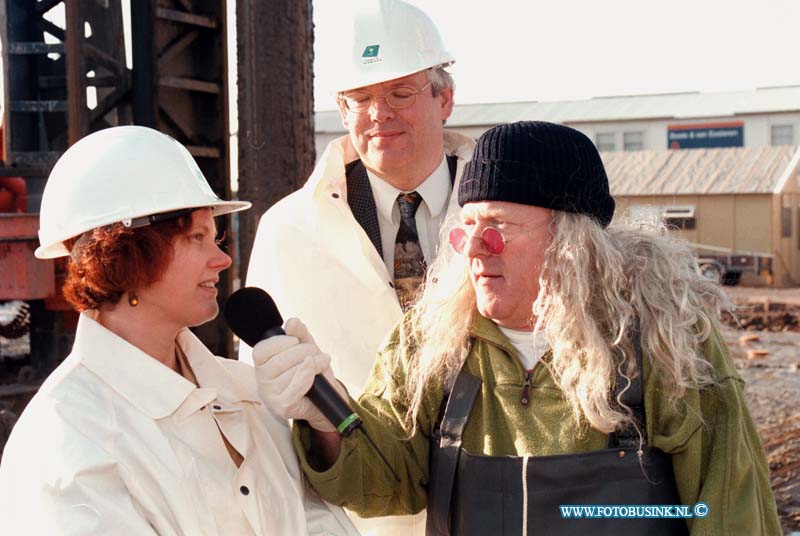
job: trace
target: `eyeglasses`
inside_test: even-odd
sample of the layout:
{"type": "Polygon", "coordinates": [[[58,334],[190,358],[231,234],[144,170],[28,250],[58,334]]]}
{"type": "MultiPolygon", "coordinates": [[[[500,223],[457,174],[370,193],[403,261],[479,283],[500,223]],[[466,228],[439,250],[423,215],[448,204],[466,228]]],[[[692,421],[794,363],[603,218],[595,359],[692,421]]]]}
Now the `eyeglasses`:
{"type": "MultiPolygon", "coordinates": [[[[492,255],[500,255],[505,249],[506,240],[502,233],[497,229],[493,227],[485,227],[481,233],[480,238],[483,248],[492,255]]],[[[449,242],[454,251],[459,254],[463,254],[469,240],[474,238],[468,234],[466,230],[460,227],[453,227],[450,231],[448,236],[449,242]]]]}
{"type": "MultiPolygon", "coordinates": [[[[480,238],[483,249],[491,255],[500,255],[504,251],[506,244],[510,243],[511,239],[507,238],[500,230],[494,227],[488,226],[481,231],[480,238]]],[[[469,241],[474,238],[462,227],[455,226],[449,232],[448,239],[451,246],[456,253],[463,254],[469,241]]],[[[538,228],[551,222],[550,218],[533,224],[529,231],[538,228]]]]}
{"type": "Polygon", "coordinates": [[[378,99],[383,98],[389,107],[393,109],[401,109],[408,108],[414,104],[417,95],[424,92],[433,83],[429,81],[426,85],[418,89],[404,86],[395,88],[388,92],[382,95],[375,95],[365,92],[351,92],[343,95],[339,95],[338,100],[343,102],[346,109],[352,112],[359,113],[367,112],[378,99]]]}

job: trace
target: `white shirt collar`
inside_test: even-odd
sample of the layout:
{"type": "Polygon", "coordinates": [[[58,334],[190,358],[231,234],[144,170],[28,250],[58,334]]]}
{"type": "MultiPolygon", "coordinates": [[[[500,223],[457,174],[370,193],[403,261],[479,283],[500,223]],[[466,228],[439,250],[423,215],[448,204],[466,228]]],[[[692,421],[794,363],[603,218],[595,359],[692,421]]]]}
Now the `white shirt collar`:
{"type": "MultiPolygon", "coordinates": [[[[451,186],[449,168],[444,153],[440,165],[415,190],[420,194],[432,217],[437,217],[446,208],[451,186]]],[[[395,219],[399,219],[399,209],[395,210],[397,196],[404,192],[377,176],[367,169],[367,173],[378,213],[386,220],[396,224],[395,219]]]]}

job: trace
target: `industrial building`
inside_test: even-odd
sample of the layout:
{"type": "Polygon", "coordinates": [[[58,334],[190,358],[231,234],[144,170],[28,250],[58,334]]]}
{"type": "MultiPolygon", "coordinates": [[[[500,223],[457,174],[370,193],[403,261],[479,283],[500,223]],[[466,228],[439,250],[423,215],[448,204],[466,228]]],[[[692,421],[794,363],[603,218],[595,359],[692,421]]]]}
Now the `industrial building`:
{"type": "MultiPolygon", "coordinates": [[[[490,103],[456,105],[447,126],[474,138],[495,125],[521,120],[541,120],[568,125],[585,133],[596,143],[600,151],[627,151],[709,147],[758,147],[770,145],[794,145],[800,137],[800,85],[721,93],[691,93],[606,97],[574,101],[490,103]]],[[[329,141],[345,133],[337,110],[316,112],[316,148],[319,155],[329,141]]]]}
{"type": "Polygon", "coordinates": [[[800,285],[800,191],[798,173],[800,150],[795,146],[720,148],[684,150],[657,150],[601,152],[610,180],[610,187],[617,201],[616,217],[635,221],[660,219],[670,228],[693,244],[710,275],[716,271],[718,278],[729,272],[728,282],[736,282],[741,277],[743,283],[782,286],[800,285]]]}
{"type": "MultiPolygon", "coordinates": [[[[616,217],[628,220],[659,219],[693,244],[709,275],[724,277],[725,281],[781,286],[800,286],[800,189],[798,171],[800,151],[796,145],[800,136],[800,85],[721,93],[688,93],[607,97],[576,101],[495,103],[456,105],[447,127],[476,138],[495,125],[522,120],[541,120],[565,124],[582,131],[594,141],[600,151],[608,171],[612,192],[619,203],[616,217]]],[[[316,113],[316,149],[319,156],[329,141],[346,133],[337,110],[316,113]]]]}

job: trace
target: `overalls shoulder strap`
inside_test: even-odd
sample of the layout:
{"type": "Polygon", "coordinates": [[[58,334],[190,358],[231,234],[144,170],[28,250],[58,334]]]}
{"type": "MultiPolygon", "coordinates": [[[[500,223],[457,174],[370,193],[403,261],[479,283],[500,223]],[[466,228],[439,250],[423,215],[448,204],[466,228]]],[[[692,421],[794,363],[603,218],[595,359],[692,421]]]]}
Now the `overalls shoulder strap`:
{"type": "Polygon", "coordinates": [[[468,373],[462,368],[458,375],[448,399],[438,432],[440,438],[438,451],[431,469],[432,488],[428,490],[430,500],[428,512],[438,533],[443,534],[450,534],[450,508],[455,477],[461,448],[463,433],[476,398],[481,388],[481,380],[468,373]]]}
{"type": "Polygon", "coordinates": [[[633,328],[631,332],[631,343],[634,349],[636,364],[636,376],[629,381],[618,369],[616,372],[612,400],[612,404],[619,407],[617,400],[632,410],[634,422],[628,424],[620,430],[610,433],[608,439],[608,448],[625,448],[638,449],[647,443],[646,428],[646,418],[644,406],[643,363],[641,344],[641,337],[638,328],[633,328]]]}

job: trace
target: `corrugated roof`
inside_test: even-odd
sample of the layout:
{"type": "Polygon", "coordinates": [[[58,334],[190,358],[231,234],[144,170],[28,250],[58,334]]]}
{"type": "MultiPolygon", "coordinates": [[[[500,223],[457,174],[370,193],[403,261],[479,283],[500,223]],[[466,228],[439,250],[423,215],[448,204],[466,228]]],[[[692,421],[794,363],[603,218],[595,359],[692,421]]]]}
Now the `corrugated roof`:
{"type": "Polygon", "coordinates": [[[757,193],[773,193],[786,179],[791,168],[797,168],[800,152],[797,146],[762,147],[618,152],[605,152],[601,154],[609,178],[612,195],[618,196],[651,195],[757,193]]]}
{"type": "MultiPolygon", "coordinates": [[[[448,123],[449,127],[489,126],[522,120],[538,120],[571,124],[592,122],[667,119],[675,120],[735,116],[746,114],[793,112],[800,111],[800,86],[761,88],[748,91],[705,93],[685,93],[605,97],[573,101],[492,103],[456,105],[448,123]]],[[[317,132],[344,132],[338,111],[320,111],[315,114],[317,132]]]]}

